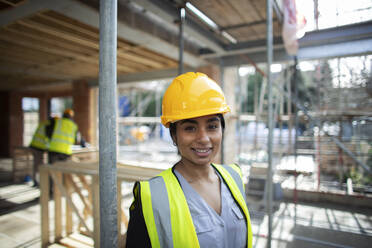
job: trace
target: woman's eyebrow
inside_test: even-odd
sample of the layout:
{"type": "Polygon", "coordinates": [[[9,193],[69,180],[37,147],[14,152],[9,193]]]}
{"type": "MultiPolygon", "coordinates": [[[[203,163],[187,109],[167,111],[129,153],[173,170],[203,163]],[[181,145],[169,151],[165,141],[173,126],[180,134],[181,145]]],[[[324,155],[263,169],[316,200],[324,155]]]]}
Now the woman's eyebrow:
{"type": "Polygon", "coordinates": [[[180,123],[180,125],[182,125],[186,123],[197,124],[197,121],[189,119],[184,119],[186,120],[182,120],[180,123]]]}
{"type": "Polygon", "coordinates": [[[207,120],[208,124],[210,122],[219,121],[221,120],[217,117],[213,117],[207,120]]]}

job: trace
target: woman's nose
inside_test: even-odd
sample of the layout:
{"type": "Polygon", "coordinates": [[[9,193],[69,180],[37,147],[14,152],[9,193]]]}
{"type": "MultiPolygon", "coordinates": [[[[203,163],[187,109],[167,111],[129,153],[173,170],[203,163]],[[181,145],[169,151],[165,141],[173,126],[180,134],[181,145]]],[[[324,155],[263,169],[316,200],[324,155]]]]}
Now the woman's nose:
{"type": "Polygon", "coordinates": [[[209,142],[209,136],[207,130],[203,128],[200,128],[198,131],[197,136],[197,140],[200,142],[209,142]]]}

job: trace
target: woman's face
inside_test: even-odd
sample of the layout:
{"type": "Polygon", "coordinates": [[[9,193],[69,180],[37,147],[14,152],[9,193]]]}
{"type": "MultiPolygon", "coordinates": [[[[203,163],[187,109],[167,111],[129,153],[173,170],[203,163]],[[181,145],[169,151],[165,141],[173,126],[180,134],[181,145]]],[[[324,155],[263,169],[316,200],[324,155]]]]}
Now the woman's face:
{"type": "Polygon", "coordinates": [[[194,165],[208,165],[220,150],[222,135],[221,121],[217,114],[183,120],[176,122],[176,132],[174,140],[177,145],[180,154],[181,154],[183,163],[190,163],[194,165]]]}

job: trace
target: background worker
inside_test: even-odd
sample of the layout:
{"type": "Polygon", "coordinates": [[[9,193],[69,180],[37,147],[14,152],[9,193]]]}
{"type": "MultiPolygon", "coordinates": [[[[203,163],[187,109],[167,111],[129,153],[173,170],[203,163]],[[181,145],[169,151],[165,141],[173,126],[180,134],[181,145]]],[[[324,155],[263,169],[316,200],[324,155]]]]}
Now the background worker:
{"type": "Polygon", "coordinates": [[[38,166],[43,163],[43,159],[44,153],[48,151],[49,147],[49,141],[51,136],[51,132],[50,132],[52,124],[51,123],[53,119],[54,118],[48,118],[50,119],[40,122],[34,134],[30,144],[29,147],[31,148],[33,155],[33,172],[32,177],[34,184],[33,186],[38,186],[39,184],[36,178],[36,174],[38,173],[38,166]]]}
{"type": "Polygon", "coordinates": [[[65,161],[71,156],[72,152],[72,147],[75,143],[79,144],[83,147],[85,147],[85,141],[78,132],[78,128],[77,124],[73,121],[74,113],[72,109],[69,108],[64,111],[62,118],[56,120],[54,124],[53,131],[50,141],[48,156],[49,154],[49,163],[51,164],[58,161],[65,161]]]}
{"type": "Polygon", "coordinates": [[[148,181],[135,182],[134,191],[134,200],[130,208],[130,218],[127,234],[126,247],[252,247],[252,233],[249,214],[246,202],[240,167],[236,165],[223,165],[213,164],[212,161],[220,151],[221,144],[225,123],[223,114],[230,111],[221,88],[212,80],[204,74],[190,72],[176,77],[166,91],[163,98],[161,120],[163,125],[169,129],[174,144],[178,149],[181,158],[174,166],[148,181]]]}

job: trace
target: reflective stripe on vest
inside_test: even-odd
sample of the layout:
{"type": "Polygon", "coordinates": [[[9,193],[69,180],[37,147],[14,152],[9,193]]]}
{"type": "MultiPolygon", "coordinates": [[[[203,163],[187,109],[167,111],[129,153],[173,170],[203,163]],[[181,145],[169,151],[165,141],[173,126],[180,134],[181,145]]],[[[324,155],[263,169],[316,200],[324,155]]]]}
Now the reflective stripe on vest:
{"type": "Polygon", "coordinates": [[[219,172],[225,181],[229,188],[234,198],[235,199],[242,210],[243,211],[246,218],[247,226],[247,246],[248,248],[252,248],[252,240],[253,236],[251,226],[250,216],[248,210],[244,195],[245,194],[244,189],[243,183],[239,173],[235,170],[238,169],[240,172],[240,168],[237,168],[236,165],[232,165],[228,166],[224,165],[223,166],[214,164],[215,167],[219,172]]]}
{"type": "Polygon", "coordinates": [[[73,154],[72,153],[71,145],[75,144],[75,139],[77,130],[77,126],[73,121],[66,118],[62,118],[57,120],[56,121],[52,137],[50,143],[49,151],[61,153],[69,155],[73,154]]]}
{"type": "MultiPolygon", "coordinates": [[[[171,168],[162,172],[158,176],[147,181],[140,182],[140,190],[143,213],[151,244],[152,247],[199,247],[199,244],[196,232],[188,206],[186,199],[178,181],[171,168]]],[[[235,182],[235,176],[230,175],[230,169],[236,175],[240,175],[229,166],[213,165],[221,175],[231,192],[234,198],[245,214],[247,222],[247,230],[248,238],[247,247],[252,248],[252,234],[248,209],[243,196],[239,184],[243,185],[240,177],[235,182]]]]}
{"type": "Polygon", "coordinates": [[[30,144],[31,147],[38,148],[43,150],[47,150],[49,147],[49,139],[46,134],[46,126],[49,125],[50,122],[47,120],[48,121],[44,121],[39,124],[33,136],[32,140],[30,144]]]}
{"type": "Polygon", "coordinates": [[[148,182],[140,182],[141,186],[141,195],[142,207],[146,225],[149,235],[152,247],[199,247],[199,245],[197,237],[185,196],[177,179],[171,169],[162,172],[159,176],[149,180],[148,182]]]}

